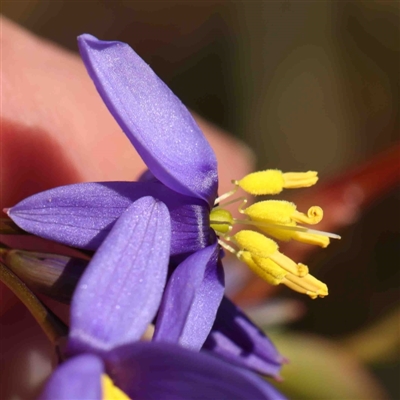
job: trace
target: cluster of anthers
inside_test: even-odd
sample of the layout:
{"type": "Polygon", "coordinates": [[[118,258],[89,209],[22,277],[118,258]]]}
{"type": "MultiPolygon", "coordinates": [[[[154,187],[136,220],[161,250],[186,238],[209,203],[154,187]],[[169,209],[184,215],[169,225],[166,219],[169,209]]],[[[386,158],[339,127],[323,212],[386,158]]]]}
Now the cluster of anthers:
{"type": "Polygon", "coordinates": [[[224,249],[236,255],[238,259],[244,262],[257,274],[272,285],[284,284],[295,291],[306,294],[312,298],[328,296],[328,288],[325,284],[309,274],[308,267],[301,263],[297,263],[280,252],[277,243],[263,234],[266,234],[280,240],[287,241],[293,239],[298,241],[323,247],[327,247],[331,238],[340,239],[340,235],[319,231],[298,225],[298,223],[312,225],[319,223],[323,216],[323,210],[317,206],[311,207],[306,214],[297,211],[295,204],[280,200],[272,200],[260,201],[248,207],[246,197],[240,197],[226,202],[224,201],[236,193],[239,188],[252,195],[274,195],[280,193],[283,189],[309,187],[318,181],[317,172],[311,171],[303,173],[283,173],[278,170],[266,170],[249,174],[239,181],[231,181],[236,186],[233,190],[217,198],[210,216],[210,224],[217,234],[219,243],[224,249]],[[235,219],[225,206],[241,201],[238,211],[245,216],[244,219],[235,219]],[[231,235],[232,228],[238,224],[247,225],[259,231],[244,229],[231,235]]]}

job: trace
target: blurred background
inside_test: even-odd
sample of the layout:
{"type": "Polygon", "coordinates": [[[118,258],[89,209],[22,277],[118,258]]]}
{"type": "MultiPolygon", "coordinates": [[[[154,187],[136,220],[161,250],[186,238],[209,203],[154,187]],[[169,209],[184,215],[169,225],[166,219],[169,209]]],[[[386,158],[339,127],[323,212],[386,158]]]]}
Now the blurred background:
{"type": "Polygon", "coordinates": [[[309,197],[311,202],[317,198],[336,211],[326,230],[334,230],[343,236],[341,242],[332,244],[327,250],[304,254],[315,275],[329,285],[331,295],[323,300],[312,301],[282,290],[277,293],[255,283],[252,277],[242,275],[233,268],[231,293],[273,337],[282,353],[292,361],[283,370],[284,381],[276,386],[295,399],[335,399],[400,398],[399,337],[399,229],[400,225],[398,179],[385,179],[389,171],[398,170],[400,154],[396,145],[399,140],[399,1],[324,1],[314,2],[292,1],[237,2],[223,1],[125,1],[49,2],[37,0],[20,2],[2,1],[2,13],[31,31],[76,52],[76,35],[86,32],[105,40],[120,40],[129,43],[150,65],[188,107],[245,142],[253,151],[259,168],[277,168],[288,171],[319,170],[321,182],[328,182],[309,197]],[[363,176],[363,193],[351,191],[363,176]],[[375,162],[373,156],[392,148],[375,162]],[[354,206],[354,197],[358,196],[364,197],[354,206]]]}

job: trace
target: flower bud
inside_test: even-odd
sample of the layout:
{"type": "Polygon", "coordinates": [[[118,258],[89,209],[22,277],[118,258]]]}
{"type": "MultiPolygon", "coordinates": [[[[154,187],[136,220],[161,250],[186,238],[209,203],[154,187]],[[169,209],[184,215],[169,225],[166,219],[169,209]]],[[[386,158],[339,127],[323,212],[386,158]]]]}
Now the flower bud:
{"type": "Polygon", "coordinates": [[[12,271],[33,291],[47,296],[64,303],[69,303],[78,281],[88,263],[87,260],[59,255],[54,254],[34,252],[12,249],[13,250],[2,249],[2,253],[5,265],[12,271]]]}

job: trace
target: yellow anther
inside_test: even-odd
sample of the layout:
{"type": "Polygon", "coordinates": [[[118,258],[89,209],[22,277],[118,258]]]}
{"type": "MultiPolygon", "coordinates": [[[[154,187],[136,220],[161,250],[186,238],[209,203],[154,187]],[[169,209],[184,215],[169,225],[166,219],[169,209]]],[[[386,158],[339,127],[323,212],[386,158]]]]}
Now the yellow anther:
{"type": "Polygon", "coordinates": [[[257,255],[265,258],[278,251],[278,245],[272,240],[257,232],[248,230],[241,230],[233,236],[234,242],[235,240],[241,249],[249,251],[253,255],[257,255]]]}
{"type": "MultiPolygon", "coordinates": [[[[283,229],[277,225],[276,226],[270,225],[272,226],[257,226],[259,230],[266,234],[275,238],[283,241],[287,241],[291,240],[295,231],[284,229],[283,229]]],[[[291,227],[295,227],[296,223],[295,222],[291,222],[284,225],[285,226],[291,227]]]]}
{"type": "Polygon", "coordinates": [[[256,195],[277,194],[281,192],[284,187],[284,180],[282,172],[278,170],[266,170],[252,173],[246,176],[239,181],[234,182],[245,191],[251,194],[256,195]]]}
{"type": "Polygon", "coordinates": [[[290,202],[279,200],[270,200],[257,202],[249,207],[245,208],[247,200],[243,198],[235,199],[223,204],[221,202],[231,196],[240,188],[253,195],[263,195],[278,194],[285,188],[297,188],[313,186],[318,180],[317,172],[313,171],[302,173],[283,173],[278,170],[265,170],[249,174],[240,180],[231,181],[236,186],[233,190],[218,198],[215,203],[217,207],[210,214],[210,225],[219,236],[218,242],[226,250],[234,254],[242,261],[248,265],[251,270],[273,286],[281,283],[298,292],[306,294],[312,298],[323,297],[329,294],[326,285],[309,274],[309,270],[307,266],[301,263],[297,263],[280,252],[277,243],[262,234],[263,233],[281,240],[288,241],[292,239],[306,243],[326,247],[329,243],[331,238],[341,238],[331,233],[319,231],[296,224],[306,224],[313,225],[319,223],[323,217],[323,210],[317,206],[313,206],[305,213],[297,211],[296,205],[290,202]],[[221,208],[240,200],[243,201],[238,211],[248,217],[243,219],[233,218],[230,212],[221,208]],[[252,230],[242,230],[231,236],[227,236],[234,226],[242,224],[257,228],[259,232],[252,230]],[[231,245],[225,242],[231,240],[231,245]]]}
{"type": "Polygon", "coordinates": [[[306,232],[293,232],[292,238],[297,241],[309,244],[316,245],[321,246],[319,247],[325,248],[330,244],[330,240],[328,237],[321,235],[308,233],[306,232]]]}
{"type": "Polygon", "coordinates": [[[276,282],[275,284],[279,284],[288,273],[286,270],[281,267],[276,263],[269,258],[264,258],[256,256],[253,256],[253,260],[258,267],[260,269],[264,271],[270,275],[272,277],[273,277],[276,282]]]}
{"type": "Polygon", "coordinates": [[[286,285],[288,288],[299,293],[308,295],[310,298],[315,299],[318,297],[318,294],[314,292],[307,290],[300,286],[296,284],[285,278],[282,280],[282,284],[286,285]]]}
{"type": "Polygon", "coordinates": [[[117,387],[114,384],[110,377],[106,374],[102,374],[102,400],[130,400],[130,398],[122,391],[117,387]]]}
{"type": "MultiPolygon", "coordinates": [[[[330,242],[329,237],[322,235],[311,233],[293,230],[288,230],[281,228],[278,226],[272,226],[268,227],[262,226],[258,226],[258,229],[264,233],[277,239],[284,241],[288,241],[292,239],[300,242],[319,246],[324,248],[328,246],[330,242]]],[[[293,222],[289,224],[285,224],[285,226],[291,226],[295,227],[297,223],[293,222]]]]}
{"type": "Polygon", "coordinates": [[[253,260],[250,252],[241,250],[243,251],[239,251],[237,254],[238,259],[239,259],[247,264],[255,273],[258,268],[256,264],[253,260]]]}
{"type": "Polygon", "coordinates": [[[273,285],[284,284],[294,291],[305,294],[314,299],[318,297],[324,297],[328,295],[328,289],[326,285],[308,273],[308,267],[300,263],[297,265],[298,271],[294,272],[301,272],[301,276],[289,272],[279,264],[270,258],[265,258],[252,254],[248,251],[242,251],[237,252],[237,257],[248,265],[251,270],[267,282],[273,285]]]}
{"type": "Polygon", "coordinates": [[[265,170],[252,173],[238,181],[234,181],[234,183],[250,194],[259,195],[278,194],[285,188],[299,188],[312,186],[318,181],[317,172],[313,171],[309,171],[304,173],[283,173],[278,170],[265,170]]]}
{"type": "Polygon", "coordinates": [[[280,267],[275,263],[272,260],[258,257],[257,263],[253,258],[250,252],[246,251],[240,251],[237,255],[239,259],[247,264],[251,270],[267,282],[272,285],[277,285],[281,283],[287,273],[287,272],[280,267]]]}
{"type": "Polygon", "coordinates": [[[268,257],[284,269],[294,275],[299,276],[297,277],[302,277],[308,274],[308,268],[306,265],[302,264],[301,263],[297,264],[295,262],[285,255],[277,251],[268,257]]]}
{"type": "Polygon", "coordinates": [[[210,224],[211,228],[215,230],[218,233],[224,234],[228,233],[231,229],[234,222],[234,220],[231,214],[228,210],[218,208],[211,210],[210,217],[210,224]]]}
{"type": "Polygon", "coordinates": [[[322,220],[323,216],[323,212],[322,208],[317,206],[313,206],[308,210],[307,215],[297,211],[294,212],[291,217],[294,221],[301,223],[310,224],[316,224],[320,222],[322,220]]]}
{"type": "Polygon", "coordinates": [[[318,180],[317,171],[309,171],[304,173],[284,173],[283,176],[284,183],[283,187],[288,189],[288,188],[292,189],[297,188],[309,187],[315,184],[318,180]]]}
{"type": "Polygon", "coordinates": [[[275,242],[259,233],[254,231],[242,230],[233,236],[233,240],[237,243],[242,250],[246,250],[251,253],[252,259],[256,261],[256,257],[269,258],[285,270],[297,276],[303,276],[308,273],[308,269],[305,265],[296,263],[288,257],[278,251],[278,246],[275,242]]]}
{"type": "Polygon", "coordinates": [[[285,277],[287,279],[301,288],[306,291],[317,294],[320,297],[324,297],[328,295],[328,289],[326,284],[320,281],[313,276],[309,274],[303,277],[299,277],[289,274],[285,277]]]}
{"type": "Polygon", "coordinates": [[[244,212],[247,215],[254,221],[264,222],[268,223],[287,224],[291,222],[291,218],[296,212],[296,208],[295,204],[286,201],[274,200],[269,200],[265,201],[258,202],[245,209],[244,212]]]}

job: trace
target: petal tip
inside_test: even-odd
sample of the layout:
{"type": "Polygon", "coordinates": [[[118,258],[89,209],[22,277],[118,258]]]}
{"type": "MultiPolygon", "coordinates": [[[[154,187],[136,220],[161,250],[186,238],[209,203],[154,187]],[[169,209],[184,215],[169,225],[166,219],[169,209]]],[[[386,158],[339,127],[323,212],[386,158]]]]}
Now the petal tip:
{"type": "Polygon", "coordinates": [[[92,50],[101,50],[117,45],[130,47],[125,43],[117,41],[105,41],[101,40],[94,36],[86,33],[81,35],[77,36],[78,46],[81,53],[85,51],[92,50]]]}
{"type": "Polygon", "coordinates": [[[87,44],[91,42],[96,42],[101,41],[94,36],[90,34],[85,33],[80,35],[77,38],[78,43],[81,44],[87,44]]]}

